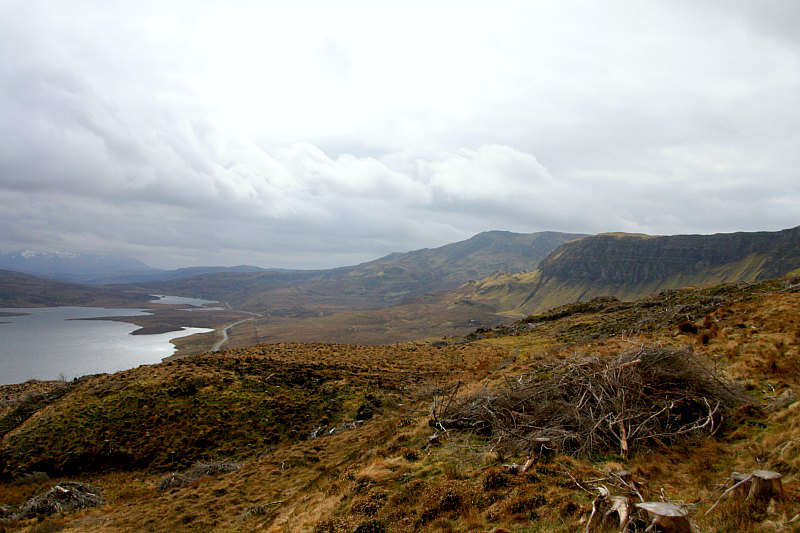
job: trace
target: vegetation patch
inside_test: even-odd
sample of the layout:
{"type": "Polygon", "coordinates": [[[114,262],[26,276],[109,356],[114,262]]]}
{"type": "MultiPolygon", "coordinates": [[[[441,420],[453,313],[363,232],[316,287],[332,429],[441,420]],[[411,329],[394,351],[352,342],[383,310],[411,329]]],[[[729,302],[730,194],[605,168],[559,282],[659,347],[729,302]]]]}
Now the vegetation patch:
{"type": "Polygon", "coordinates": [[[179,488],[190,484],[206,476],[218,475],[236,471],[241,467],[241,463],[231,462],[213,462],[209,463],[199,463],[182,473],[172,473],[162,479],[157,488],[162,491],[172,488],[179,488]]]}
{"type": "MultiPolygon", "coordinates": [[[[0,475],[14,478],[25,472],[40,471],[53,475],[108,469],[187,467],[197,461],[207,461],[217,457],[245,457],[288,439],[300,440],[306,436],[318,421],[336,422],[342,417],[345,406],[364,385],[355,379],[332,386],[325,386],[352,375],[347,369],[328,365],[294,364],[253,356],[227,357],[205,356],[179,360],[155,367],[143,367],[114,375],[95,376],[69,387],[69,392],[55,399],[49,398],[34,402],[38,407],[44,400],[48,404],[19,427],[9,432],[0,442],[0,475]]],[[[59,388],[49,395],[59,396],[65,391],[59,388]]],[[[25,403],[20,409],[30,410],[25,403]]]]}
{"type": "Polygon", "coordinates": [[[748,400],[735,385],[725,380],[690,350],[658,347],[643,348],[623,353],[615,358],[581,357],[534,367],[514,379],[507,380],[505,387],[498,390],[484,390],[455,402],[449,402],[437,413],[435,426],[471,431],[491,438],[496,448],[518,452],[539,453],[543,446],[588,457],[617,451],[623,456],[642,446],[675,442],[699,435],[712,435],[719,429],[725,415],[748,400]]]}

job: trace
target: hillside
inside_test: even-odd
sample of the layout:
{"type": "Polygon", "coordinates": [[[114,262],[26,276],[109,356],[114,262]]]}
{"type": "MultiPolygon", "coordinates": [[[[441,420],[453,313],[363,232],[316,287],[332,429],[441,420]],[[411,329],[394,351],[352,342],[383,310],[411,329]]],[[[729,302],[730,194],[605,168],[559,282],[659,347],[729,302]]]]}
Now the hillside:
{"type": "MultiPolygon", "coordinates": [[[[0,525],[8,530],[65,531],[307,531],[311,532],[498,531],[583,532],[600,485],[632,499],[684,503],[698,529],[707,532],[791,531],[800,512],[800,459],[797,393],[800,387],[800,277],[745,285],[673,290],[630,304],[608,299],[562,308],[502,328],[486,329],[446,344],[409,343],[386,346],[335,344],[266,344],[69,382],[0,387],[0,525]],[[541,386],[557,395],[569,388],[556,380],[593,365],[615,365],[619,374],[598,373],[594,379],[618,375],[610,391],[631,379],[645,379],[635,390],[645,402],[643,412],[625,411],[631,431],[624,454],[615,424],[601,431],[590,452],[581,452],[582,436],[546,440],[546,447],[519,447],[494,404],[541,386]],[[18,514],[27,499],[71,479],[90,485],[105,500],[101,506],[49,515],[18,514]],[[776,501],[720,498],[732,473],[756,469],[780,472],[785,497],[776,501]],[[638,368],[653,357],[670,367],[648,374],[638,368]],[[660,416],[664,430],[640,429],[660,416]],[[686,389],[712,402],[694,402],[686,389]],[[477,414],[475,426],[460,422],[477,414]],[[657,406],[667,401],[668,415],[657,406]],[[631,480],[619,481],[624,469],[631,480]]],[[[557,396],[538,403],[543,413],[572,413],[557,396]]],[[[582,402],[601,408],[584,390],[582,402]]],[[[520,417],[517,432],[528,424],[520,417]]]]}
{"type": "Polygon", "coordinates": [[[249,273],[223,273],[209,274],[162,283],[145,284],[147,290],[170,294],[201,297],[226,302],[235,307],[274,316],[287,317],[317,316],[339,311],[371,309],[400,304],[407,300],[427,293],[452,289],[469,280],[482,278],[494,272],[519,272],[533,269],[552,251],[565,242],[581,237],[581,235],[550,232],[528,234],[494,231],[479,234],[467,240],[435,248],[395,254],[355,266],[315,271],[280,271],[249,273]]]}
{"type": "Polygon", "coordinates": [[[586,300],[599,296],[612,296],[622,299],[634,299],[663,290],[693,285],[704,286],[729,282],[752,282],[785,274],[800,267],[800,227],[776,232],[747,232],[707,235],[650,236],[621,234],[606,234],[589,237],[564,244],[542,261],[538,269],[530,273],[492,276],[465,288],[465,298],[492,306],[507,314],[519,316],[567,303],[586,300]]]}
{"type": "Polygon", "coordinates": [[[33,307],[56,306],[132,306],[144,304],[152,299],[148,295],[132,293],[109,289],[92,287],[44,279],[22,273],[4,270],[0,270],[0,307],[33,307]]]}
{"type": "Polygon", "coordinates": [[[119,255],[69,252],[50,252],[31,250],[25,250],[17,252],[0,253],[0,269],[8,270],[61,281],[77,283],[88,283],[96,279],[109,276],[134,275],[140,275],[158,272],[157,270],[135,259],[119,255]]]}
{"type": "MultiPolygon", "coordinates": [[[[799,228],[777,232],[770,232],[658,237],[624,234],[607,234],[575,239],[557,248],[540,263],[540,268],[529,272],[498,272],[482,278],[471,280],[454,289],[404,299],[401,303],[373,310],[337,308],[332,294],[324,313],[273,313],[232,328],[229,346],[246,346],[257,342],[320,341],[378,343],[462,335],[478,326],[489,326],[557,306],[600,296],[612,296],[625,300],[637,299],[667,289],[691,285],[704,286],[726,282],[749,282],[785,273],[800,267],[799,228]]],[[[317,286],[314,282],[273,291],[290,302],[303,300],[302,293],[317,286]]],[[[425,257],[424,253],[417,252],[391,258],[402,265],[425,257]]],[[[380,261],[360,266],[360,276],[380,270],[380,261]]],[[[340,297],[346,302],[348,285],[343,283],[340,297]]],[[[449,246],[451,250],[464,249],[467,242],[449,246]]],[[[202,342],[202,336],[185,342],[202,342]]],[[[454,252],[450,260],[459,261],[454,252]]]]}

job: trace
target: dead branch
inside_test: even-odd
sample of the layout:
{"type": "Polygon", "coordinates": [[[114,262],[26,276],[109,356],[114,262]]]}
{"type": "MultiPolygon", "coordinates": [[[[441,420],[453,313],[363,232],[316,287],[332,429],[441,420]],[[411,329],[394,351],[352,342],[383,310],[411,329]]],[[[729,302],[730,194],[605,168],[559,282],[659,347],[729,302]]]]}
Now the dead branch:
{"type": "Polygon", "coordinates": [[[640,346],[615,358],[578,357],[532,368],[495,390],[486,389],[468,397],[456,399],[457,386],[435,401],[432,411],[433,422],[442,428],[469,431],[492,438],[497,447],[531,453],[537,439],[548,439],[548,448],[580,455],[618,450],[625,457],[642,445],[664,445],[693,436],[712,435],[717,432],[729,410],[747,402],[746,397],[689,349],[640,346]]]}

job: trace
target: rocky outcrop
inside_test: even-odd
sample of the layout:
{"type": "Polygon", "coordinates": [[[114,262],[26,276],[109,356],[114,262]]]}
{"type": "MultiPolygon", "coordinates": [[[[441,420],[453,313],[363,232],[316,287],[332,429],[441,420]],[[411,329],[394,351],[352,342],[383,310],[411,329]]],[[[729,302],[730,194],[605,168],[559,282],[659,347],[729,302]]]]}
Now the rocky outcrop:
{"type": "Polygon", "coordinates": [[[620,234],[603,234],[566,243],[540,263],[542,278],[617,285],[635,285],[656,282],[682,275],[702,279],[715,269],[730,267],[732,281],[754,281],[783,275],[800,266],[800,227],[776,232],[737,233],[706,235],[683,235],[656,237],[620,234]]]}

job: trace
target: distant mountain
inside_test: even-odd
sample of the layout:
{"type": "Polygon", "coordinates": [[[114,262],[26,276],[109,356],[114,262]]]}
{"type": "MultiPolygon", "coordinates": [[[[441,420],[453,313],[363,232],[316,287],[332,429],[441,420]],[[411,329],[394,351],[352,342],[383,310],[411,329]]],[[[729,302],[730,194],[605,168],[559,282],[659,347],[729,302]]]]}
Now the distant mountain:
{"type": "Polygon", "coordinates": [[[246,273],[280,271],[284,269],[265,269],[260,267],[248,265],[240,265],[231,267],[213,266],[208,266],[188,267],[171,270],[167,270],[153,269],[149,271],[140,273],[122,273],[115,275],[106,276],[89,280],[90,283],[95,284],[109,285],[114,284],[148,283],[173,280],[209,274],[224,273],[246,273]]]}
{"type": "Polygon", "coordinates": [[[614,296],[626,301],[689,285],[709,286],[727,282],[750,282],[789,274],[800,275],[800,228],[776,232],[741,233],[709,235],[683,235],[663,237],[625,234],[607,234],[572,240],[561,245],[539,263],[539,268],[524,272],[499,272],[468,282],[453,290],[406,299],[402,303],[375,310],[341,310],[325,316],[264,317],[232,330],[230,346],[245,346],[259,342],[314,341],[343,341],[365,343],[383,343],[414,339],[462,335],[479,327],[486,327],[558,306],[601,296],[614,296]]]}
{"type": "Polygon", "coordinates": [[[749,282],[781,276],[800,267],[800,227],[774,232],[747,232],[707,235],[654,236],[625,234],[603,234],[585,238],[564,244],[542,261],[537,270],[528,273],[489,277],[469,287],[469,298],[477,302],[489,303],[508,313],[521,314],[540,311],[555,306],[600,296],[613,296],[623,299],[635,299],[663,290],[693,285],[700,286],[731,282],[749,282]]]}
{"type": "Polygon", "coordinates": [[[201,297],[227,302],[237,307],[280,316],[314,316],[342,310],[373,309],[398,304],[426,293],[452,289],[469,280],[482,278],[494,272],[520,272],[534,269],[543,258],[560,245],[584,235],[552,232],[522,234],[503,231],[489,231],[459,242],[432,249],[423,249],[405,253],[395,253],[376,260],[353,266],[327,270],[305,271],[276,271],[249,273],[212,273],[170,281],[146,284],[148,289],[162,293],[201,297]]]}
{"type": "Polygon", "coordinates": [[[119,255],[66,252],[50,252],[30,250],[8,253],[0,253],[0,269],[4,269],[57,280],[84,283],[103,277],[152,273],[157,270],[135,259],[119,255]]]}
{"type": "Polygon", "coordinates": [[[33,307],[56,306],[135,306],[151,300],[150,296],[143,294],[135,294],[109,289],[92,287],[41,278],[22,273],[5,270],[0,270],[0,307],[33,307]]]}
{"type": "Polygon", "coordinates": [[[10,253],[0,253],[0,268],[56,280],[95,285],[156,282],[214,273],[230,272],[235,273],[244,273],[278,271],[283,269],[264,269],[256,266],[242,265],[229,267],[217,266],[204,266],[190,267],[167,270],[152,267],[138,260],[121,255],[66,252],[53,252],[24,250],[10,253]]]}

